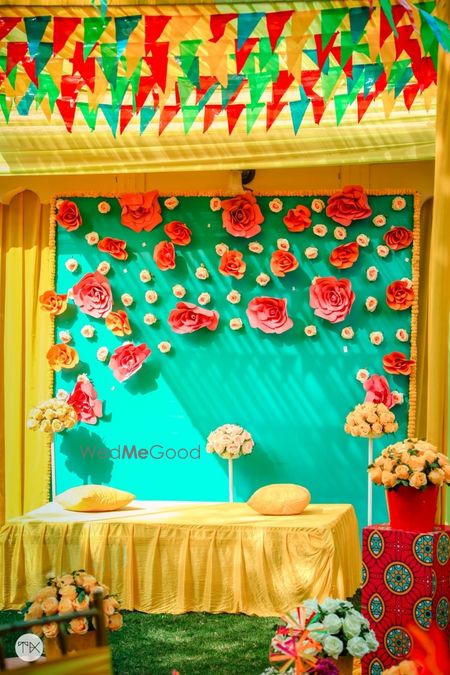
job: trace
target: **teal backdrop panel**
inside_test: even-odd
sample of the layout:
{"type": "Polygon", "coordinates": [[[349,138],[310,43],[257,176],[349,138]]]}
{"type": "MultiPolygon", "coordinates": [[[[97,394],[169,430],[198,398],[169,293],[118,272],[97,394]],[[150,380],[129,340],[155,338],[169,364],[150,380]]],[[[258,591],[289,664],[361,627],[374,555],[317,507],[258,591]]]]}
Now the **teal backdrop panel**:
{"type": "MultiPolygon", "coordinates": [[[[137,233],[121,224],[121,209],[116,197],[61,196],[76,201],[83,219],[82,226],[72,233],[57,225],[56,290],[62,294],[105,259],[112,265],[108,276],[114,296],[114,309],[125,309],[131,322],[132,336],[119,338],[106,328],[104,320],[84,315],[71,301],[66,312],[55,320],[55,341],[62,330],[69,330],[81,361],[75,369],[56,372],[55,389],[71,391],[80,373],[87,373],[104,403],[104,415],[94,427],[83,423],[55,438],[56,493],[82,483],[101,483],[131,491],[140,499],[227,501],[227,462],[205,452],[206,439],[211,430],[224,423],[240,423],[254,436],[254,453],[234,461],[235,500],[246,500],[259,486],[276,482],[296,482],[309,488],[314,502],[350,502],[355,506],[361,525],[366,522],[367,466],[367,440],[345,435],[343,428],[346,415],[366,394],[356,375],[359,369],[386,376],[392,389],[404,394],[404,403],[393,408],[400,428],[397,433],[375,441],[376,453],[389,443],[407,437],[409,400],[409,377],[383,373],[382,356],[396,350],[410,355],[411,344],[398,342],[396,331],[403,327],[411,336],[411,310],[393,312],[385,303],[386,286],[394,280],[412,277],[412,246],[380,258],[377,250],[390,226],[414,227],[414,195],[405,193],[406,208],[396,212],[391,205],[395,195],[369,195],[373,215],[348,227],[345,242],[335,240],[333,232],[338,224],[322,213],[312,213],[313,225],[326,224],[326,236],[318,237],[311,227],[300,233],[288,232],[282,216],[299,203],[310,207],[313,196],[328,201],[325,195],[276,195],[283,201],[282,213],[273,213],[268,204],[275,196],[256,195],[264,218],[261,232],[250,240],[230,236],[222,226],[222,212],[210,209],[210,196],[180,196],[176,210],[167,210],[160,195],[163,222],[150,232],[137,233]],[[348,277],[357,296],[350,314],[345,321],[334,325],[315,316],[309,304],[309,288],[315,276],[348,277]],[[206,308],[217,310],[221,316],[217,330],[181,335],[173,333],[166,319],[178,301],[171,290],[176,283],[186,287],[185,301],[197,303],[198,294],[208,291],[212,302],[206,308]],[[286,297],[294,328],[282,334],[265,334],[249,325],[245,310],[250,299],[260,295],[286,297]],[[107,362],[97,360],[98,347],[106,346],[110,354],[126,340],[147,344],[152,352],[140,371],[124,383],[117,382],[107,362]],[[192,230],[192,243],[187,246],[176,246],[176,269],[159,271],[152,257],[154,245],[167,238],[162,227],[173,219],[185,222],[192,230]],[[337,270],[327,258],[337,245],[355,240],[362,233],[371,239],[351,269],[337,270]],[[216,245],[222,243],[242,252],[248,268],[242,280],[220,274],[216,245]],[[279,238],[286,238],[301,265],[281,279],[270,272],[270,258],[279,238]],[[120,262],[87,243],[85,235],[91,232],[126,240],[129,258],[120,262]],[[137,450],[153,448],[153,458],[117,458],[120,452],[135,445],[137,450]],[[373,331],[383,331],[384,342],[374,347],[368,335],[373,331]],[[378,308],[371,314],[364,305],[368,295],[378,298],[378,308]],[[242,295],[241,303],[233,305],[225,298],[232,288],[242,295]],[[271,282],[263,288],[254,281],[262,271],[271,275],[271,282]],[[194,272],[202,263],[210,273],[208,280],[197,279],[194,272]],[[165,339],[173,345],[169,354],[160,353],[156,345],[165,339]],[[94,338],[84,338],[80,332],[87,323],[95,327],[94,338]],[[154,289],[159,299],[153,306],[145,301],[145,292],[154,289]],[[369,281],[365,271],[374,264],[379,272],[376,282],[369,281]],[[341,338],[341,329],[351,325],[355,334],[351,341],[341,338]],[[230,330],[229,321],[238,316],[244,323],[242,330],[230,330]],[[265,250],[259,254],[249,251],[249,241],[259,241],[265,250]],[[304,250],[312,245],[318,249],[317,259],[306,259],[304,250]],[[123,308],[121,294],[130,293],[134,300],[132,307],[123,308]],[[144,315],[151,311],[159,320],[152,326],[144,324],[144,315]],[[386,225],[377,228],[371,220],[380,213],[386,217],[386,225]],[[152,281],[143,284],[138,274],[144,269],[151,271],[152,281]],[[108,214],[99,213],[98,204],[105,199],[112,207],[108,214]],[[307,337],[303,329],[310,324],[317,326],[317,336],[307,337]],[[73,257],[79,263],[76,272],[67,271],[66,262],[73,257]]],[[[386,520],[384,489],[374,488],[374,522],[386,520]]]]}

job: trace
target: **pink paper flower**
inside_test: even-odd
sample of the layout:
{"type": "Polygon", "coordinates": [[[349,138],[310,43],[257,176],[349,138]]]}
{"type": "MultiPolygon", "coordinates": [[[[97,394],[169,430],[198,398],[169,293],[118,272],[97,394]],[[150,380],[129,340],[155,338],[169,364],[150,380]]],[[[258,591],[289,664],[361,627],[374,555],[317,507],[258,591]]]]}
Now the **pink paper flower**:
{"type": "Polygon", "coordinates": [[[111,205],[107,202],[105,201],[101,201],[98,205],[98,209],[99,213],[104,214],[105,214],[109,213],[111,209],[111,205]]]}
{"type": "Polygon", "coordinates": [[[156,316],[152,313],[146,313],[144,316],[144,323],[147,325],[154,325],[157,321],[158,320],[156,316]]]}
{"type": "Polygon", "coordinates": [[[370,238],[365,234],[360,234],[356,237],[356,241],[359,246],[363,247],[367,247],[370,242],[370,238]]]}
{"type": "Polygon", "coordinates": [[[247,315],[252,328],[257,328],[266,333],[275,333],[280,334],[292,328],[293,322],[287,313],[287,300],[284,298],[277,298],[262,296],[255,298],[249,302],[247,309],[247,315]]]}
{"type": "Polygon", "coordinates": [[[127,380],[139,370],[152,351],[145,344],[135,345],[131,342],[124,344],[116,349],[112,355],[108,366],[112,369],[114,377],[120,382],[127,380]]]}
{"type": "Polygon", "coordinates": [[[101,261],[97,267],[97,271],[101,274],[105,276],[107,275],[110,270],[110,263],[106,261],[101,261]]]}
{"type": "Polygon", "coordinates": [[[74,258],[70,258],[65,262],[65,266],[67,270],[73,273],[77,270],[79,265],[78,261],[74,258]]]}
{"type": "Polygon", "coordinates": [[[177,298],[181,299],[182,298],[186,295],[186,289],[181,284],[177,284],[172,287],[172,289],[173,295],[177,298]]]}
{"type": "Polygon", "coordinates": [[[389,247],[388,247],[384,245],[380,245],[378,246],[377,247],[377,255],[378,253],[379,257],[384,258],[388,256],[390,251],[389,247]]]}
{"type": "Polygon", "coordinates": [[[219,315],[217,311],[213,310],[208,310],[191,303],[183,302],[179,302],[169,315],[168,322],[174,332],[181,334],[186,334],[195,332],[203,328],[206,328],[211,331],[216,330],[219,320],[219,315]]]}
{"type": "Polygon", "coordinates": [[[150,280],[151,282],[152,276],[148,269],[144,269],[142,270],[141,270],[139,275],[140,281],[144,283],[148,283],[150,280]]]}
{"type": "Polygon", "coordinates": [[[206,280],[210,277],[209,272],[206,267],[203,264],[196,268],[195,275],[199,280],[206,280]]]}
{"type": "Polygon", "coordinates": [[[155,303],[158,299],[158,294],[155,290],[150,290],[145,293],[145,299],[147,303],[151,304],[155,303]]]}
{"type": "Polygon", "coordinates": [[[102,402],[97,397],[97,393],[89,379],[84,376],[78,380],[72,392],[66,402],[75,409],[79,421],[92,425],[96,423],[98,418],[102,418],[102,402]]]}
{"type": "Polygon", "coordinates": [[[343,322],[349,314],[355,299],[355,294],[352,290],[351,282],[347,279],[336,279],[336,277],[317,277],[310,287],[310,305],[314,310],[315,315],[333,323],[343,322]]]}
{"type": "Polygon", "coordinates": [[[229,250],[229,248],[226,244],[222,242],[222,243],[216,245],[215,247],[215,251],[219,256],[223,256],[223,254],[229,250]]]}
{"type": "Polygon", "coordinates": [[[392,396],[394,404],[395,405],[399,405],[403,404],[404,400],[404,394],[396,390],[392,390],[392,396]]]}
{"type": "Polygon", "coordinates": [[[280,250],[285,251],[289,251],[290,247],[290,244],[288,240],[284,238],[281,238],[277,239],[277,248],[280,250]]]}
{"type": "Polygon", "coordinates": [[[86,274],[73,288],[73,296],[74,302],[80,309],[84,313],[97,318],[103,318],[111,311],[113,302],[110,284],[106,278],[98,272],[86,274]]]}
{"type": "Polygon", "coordinates": [[[388,383],[385,377],[375,374],[368,378],[363,384],[366,393],[365,402],[384,403],[388,408],[392,408],[394,404],[393,397],[388,383]]]}
{"type": "Polygon", "coordinates": [[[209,293],[205,292],[202,292],[198,297],[198,304],[201,305],[205,305],[210,303],[211,301],[211,297],[209,293]]]}

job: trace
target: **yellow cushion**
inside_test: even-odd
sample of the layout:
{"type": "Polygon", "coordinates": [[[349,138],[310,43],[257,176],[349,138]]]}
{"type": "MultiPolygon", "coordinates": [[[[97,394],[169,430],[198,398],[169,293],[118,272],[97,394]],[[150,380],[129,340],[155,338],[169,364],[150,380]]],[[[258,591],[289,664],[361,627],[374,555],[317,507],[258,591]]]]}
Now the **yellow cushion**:
{"type": "Polygon", "coordinates": [[[112,487],[101,485],[81,485],[67,490],[59,495],[55,496],[55,501],[67,510],[85,512],[103,512],[119,510],[135,499],[135,495],[112,487]]]}
{"type": "Polygon", "coordinates": [[[254,510],[263,515],[297,515],[302,513],[309,504],[311,499],[310,492],[305,488],[301,486],[293,484],[271,484],[258,489],[254,493],[247,502],[254,510]]]}

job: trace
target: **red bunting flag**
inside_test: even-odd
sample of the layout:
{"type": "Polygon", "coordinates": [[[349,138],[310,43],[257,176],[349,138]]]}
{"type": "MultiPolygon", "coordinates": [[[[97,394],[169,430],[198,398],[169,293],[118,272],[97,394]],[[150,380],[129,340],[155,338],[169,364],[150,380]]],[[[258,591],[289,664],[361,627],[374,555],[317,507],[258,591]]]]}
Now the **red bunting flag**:
{"type": "Polygon", "coordinates": [[[277,81],[272,84],[272,103],[275,107],[278,105],[282,97],[290,86],[294,80],[294,76],[287,71],[280,71],[277,81]]]}
{"type": "Polygon", "coordinates": [[[120,135],[125,130],[131,120],[133,116],[133,106],[129,105],[122,105],[120,109],[120,135]]]}
{"type": "Polygon", "coordinates": [[[60,52],[66,44],[72,34],[81,23],[81,18],[75,17],[54,17],[53,22],[53,53],[56,54],[60,52]]]}
{"type": "Polygon", "coordinates": [[[81,42],[77,42],[75,46],[73,57],[69,60],[72,64],[73,67],[72,74],[79,73],[81,77],[90,90],[94,91],[95,87],[96,67],[96,61],[94,57],[88,56],[85,61],[84,56],[83,44],[81,42]]]}
{"type": "Polygon", "coordinates": [[[151,55],[143,58],[150,68],[152,74],[162,91],[165,91],[166,87],[167,79],[168,55],[169,49],[169,42],[164,42],[160,43],[155,43],[150,46],[151,55]]]}
{"type": "Polygon", "coordinates": [[[71,134],[76,110],[76,106],[75,102],[71,100],[67,100],[57,99],[56,104],[67,129],[67,130],[71,134]]]}
{"type": "Polygon", "coordinates": [[[156,42],[159,38],[172,17],[165,15],[154,15],[150,16],[145,16],[145,36],[146,54],[148,51],[148,47],[156,42]]]}
{"type": "Polygon", "coordinates": [[[2,17],[0,20],[0,41],[9,34],[15,26],[19,24],[23,17],[2,17]]]}
{"type": "Polygon", "coordinates": [[[266,130],[268,131],[271,127],[283,109],[287,104],[287,102],[282,102],[280,103],[267,103],[266,110],[267,110],[266,119],[266,130]]]}
{"type": "Polygon", "coordinates": [[[176,105],[164,106],[160,111],[159,134],[160,136],[164,130],[180,110],[180,104],[176,105]]]}
{"type": "Polygon", "coordinates": [[[369,106],[376,96],[376,92],[372,92],[365,96],[362,94],[358,94],[357,97],[358,122],[359,123],[362,119],[366,112],[369,106]]]}
{"type": "Polygon", "coordinates": [[[217,14],[211,15],[210,22],[210,28],[212,36],[210,40],[212,42],[218,42],[223,36],[227,25],[231,20],[235,19],[238,15],[234,13],[230,13],[228,14],[217,14]]]}
{"type": "Polygon", "coordinates": [[[238,41],[235,39],[236,68],[236,72],[240,73],[247,60],[249,55],[255,46],[258,44],[259,40],[258,38],[248,38],[242,47],[238,51],[238,41]]]}
{"type": "Polygon", "coordinates": [[[285,25],[292,15],[294,10],[286,10],[288,11],[270,12],[266,14],[266,22],[269,39],[272,51],[275,51],[278,41],[283,31],[285,25]]]}
{"type": "Polygon", "coordinates": [[[204,109],[204,119],[203,132],[206,132],[214,121],[216,116],[221,113],[222,109],[221,105],[206,105],[204,109]]]}
{"type": "Polygon", "coordinates": [[[245,107],[245,105],[241,104],[234,104],[232,105],[228,105],[226,109],[228,125],[228,129],[230,136],[238,121],[241,114],[245,107]]]}
{"type": "Polygon", "coordinates": [[[153,88],[156,84],[156,79],[152,76],[141,76],[139,82],[138,90],[135,99],[136,113],[138,113],[145,104],[149,95],[153,88]]]}

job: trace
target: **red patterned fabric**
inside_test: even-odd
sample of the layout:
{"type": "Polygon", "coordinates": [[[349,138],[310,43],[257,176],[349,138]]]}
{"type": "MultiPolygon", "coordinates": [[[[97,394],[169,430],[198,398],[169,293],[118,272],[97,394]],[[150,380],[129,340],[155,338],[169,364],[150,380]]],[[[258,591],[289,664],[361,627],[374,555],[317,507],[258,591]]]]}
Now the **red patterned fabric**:
{"type": "Polygon", "coordinates": [[[433,623],[450,638],[449,608],[450,602],[450,590],[448,582],[450,574],[450,526],[445,526],[428,533],[416,533],[394,530],[384,524],[363,528],[363,564],[362,613],[370,621],[380,645],[377,651],[366,656],[362,661],[362,675],[381,675],[382,671],[408,657],[413,647],[413,639],[409,628],[413,624],[428,630],[433,623]]]}

